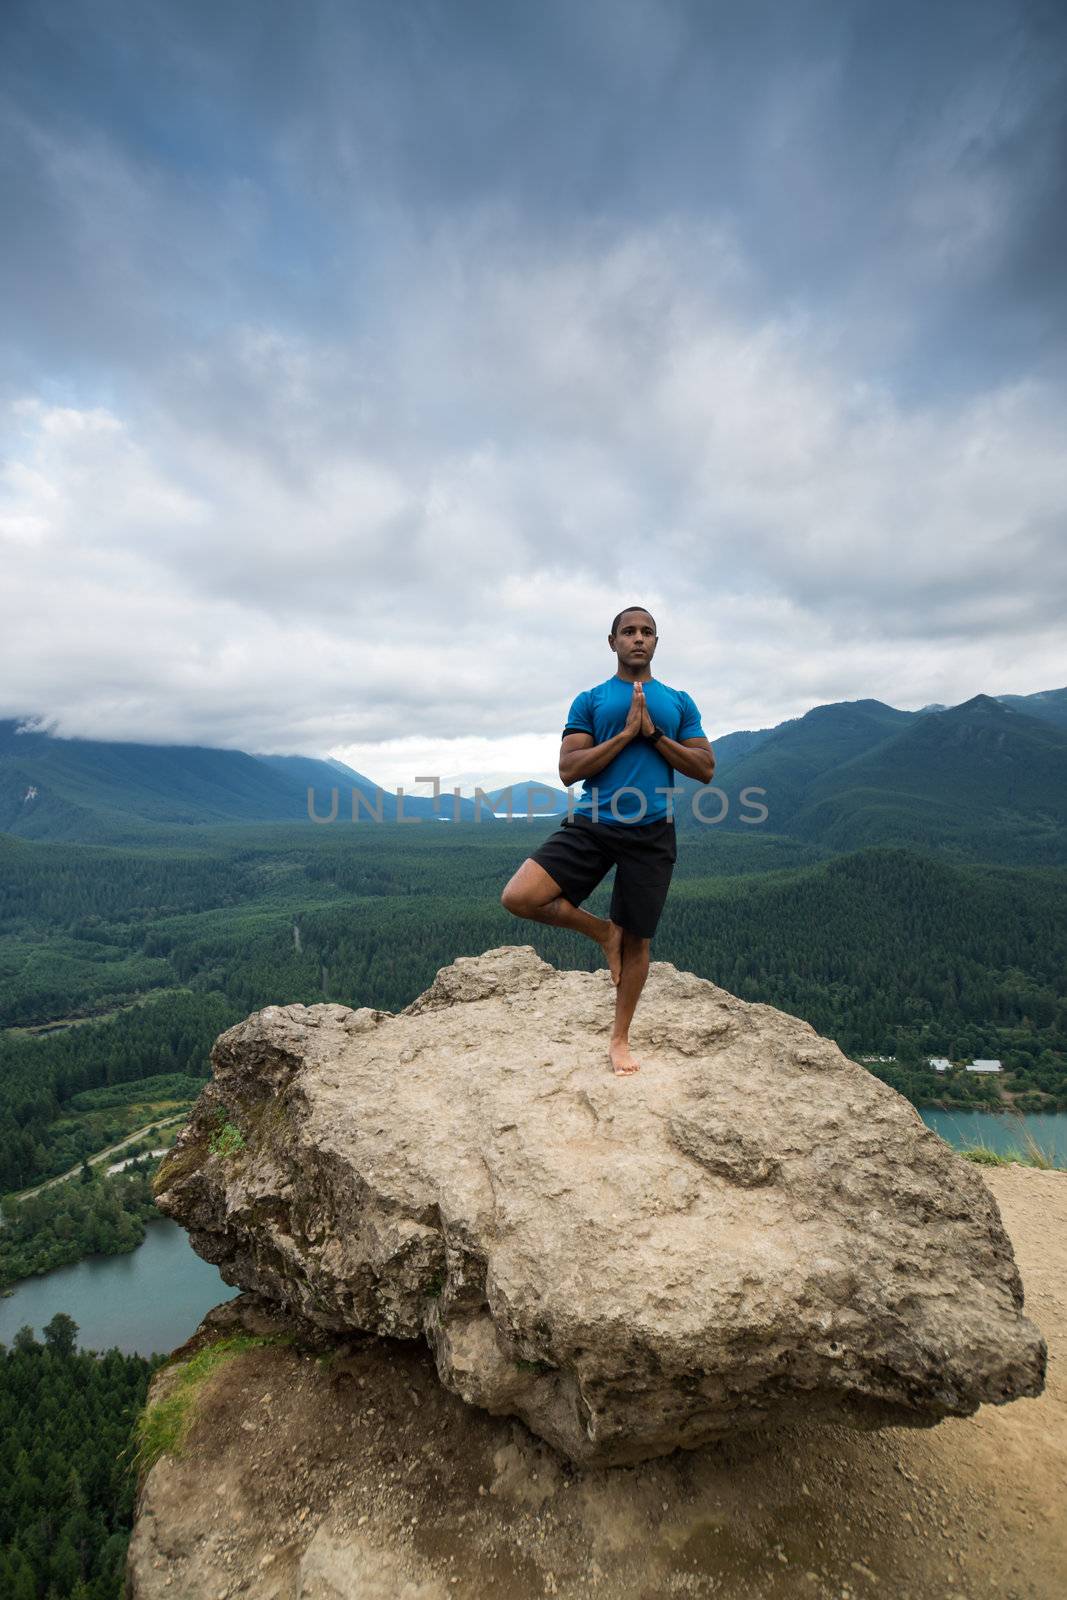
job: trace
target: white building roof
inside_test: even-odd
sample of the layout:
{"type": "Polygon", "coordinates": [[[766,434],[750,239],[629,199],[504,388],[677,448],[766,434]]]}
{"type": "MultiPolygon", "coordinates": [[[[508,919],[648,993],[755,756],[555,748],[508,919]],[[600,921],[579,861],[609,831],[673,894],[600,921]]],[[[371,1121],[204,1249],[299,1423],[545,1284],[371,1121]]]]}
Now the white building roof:
{"type": "Polygon", "coordinates": [[[966,1070],[976,1072],[999,1072],[1003,1070],[1002,1063],[999,1059],[977,1059],[967,1066],[966,1070]]]}
{"type": "Polygon", "coordinates": [[[929,1066],[938,1071],[943,1071],[947,1070],[952,1066],[949,1058],[935,1057],[933,1058],[928,1058],[928,1062],[929,1066]]]}

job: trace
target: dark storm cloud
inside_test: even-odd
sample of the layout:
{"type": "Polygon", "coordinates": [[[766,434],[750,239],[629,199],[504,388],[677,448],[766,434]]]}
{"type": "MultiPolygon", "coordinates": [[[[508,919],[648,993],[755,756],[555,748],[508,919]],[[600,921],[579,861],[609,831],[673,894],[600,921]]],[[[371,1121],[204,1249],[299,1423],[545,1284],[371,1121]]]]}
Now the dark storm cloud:
{"type": "Polygon", "coordinates": [[[69,731],[147,732],[320,749],[335,729],[374,741],[408,721],[427,734],[543,730],[574,673],[604,676],[603,641],[588,622],[640,592],[669,619],[677,666],[716,689],[727,721],[762,723],[824,699],[875,693],[910,703],[1050,685],[1061,569],[1064,283],[1067,8],[973,0],[925,4],[612,0],[421,0],[296,4],[256,0],[7,0],[0,21],[0,336],[8,454],[0,511],[5,569],[17,589],[5,711],[62,709],[69,731]],[[32,598],[49,589],[65,634],[34,627],[32,598]],[[548,615],[557,628],[537,676],[525,651],[548,615]],[[561,659],[558,630],[587,641],[561,659]]]}
{"type": "Polygon", "coordinates": [[[359,287],[372,299],[399,228],[417,250],[420,228],[443,214],[505,202],[550,235],[595,221],[607,228],[676,214],[725,219],[758,269],[751,289],[767,302],[844,303],[869,316],[875,346],[882,317],[895,325],[905,307],[913,337],[878,352],[902,383],[959,382],[1049,359],[1049,334],[1063,326],[1064,164],[1067,8],[970,0],[945,4],[653,3],[643,0],[385,4],[31,4],[4,8],[4,212],[21,220],[3,285],[13,343],[104,356],[149,359],[152,343],[209,333],[234,305],[308,322],[360,316],[359,287]]]}

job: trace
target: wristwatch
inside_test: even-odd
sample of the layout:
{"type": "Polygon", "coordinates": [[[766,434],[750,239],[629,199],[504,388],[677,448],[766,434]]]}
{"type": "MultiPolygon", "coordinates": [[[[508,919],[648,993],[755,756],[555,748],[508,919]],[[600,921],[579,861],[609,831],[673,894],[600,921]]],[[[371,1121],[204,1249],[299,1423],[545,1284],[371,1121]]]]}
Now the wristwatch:
{"type": "Polygon", "coordinates": [[[664,736],[664,730],[653,724],[653,728],[651,734],[645,735],[646,741],[654,745],[664,736]]]}

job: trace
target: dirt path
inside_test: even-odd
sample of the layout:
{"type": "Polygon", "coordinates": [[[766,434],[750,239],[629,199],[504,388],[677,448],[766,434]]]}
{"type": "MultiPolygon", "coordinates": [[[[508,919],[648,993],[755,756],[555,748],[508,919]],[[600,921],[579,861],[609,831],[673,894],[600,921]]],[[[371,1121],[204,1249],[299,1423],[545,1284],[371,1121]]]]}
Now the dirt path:
{"type": "MultiPolygon", "coordinates": [[[[235,1359],[206,1382],[186,1454],[162,1459],[146,1483],[131,1548],[129,1600],[232,1600],[339,1600],[358,1593],[365,1600],[532,1600],[543,1595],[621,1600],[684,1596],[731,1600],[1062,1600],[1067,1591],[1067,1175],[1011,1167],[983,1170],[1014,1244],[1031,1315],[1050,1342],[1047,1392],[929,1430],[892,1429],[872,1434],[804,1425],[624,1469],[576,1473],[517,1423],[469,1408],[443,1389],[424,1350],[370,1338],[327,1362],[283,1345],[258,1348],[235,1359]]],[[[220,1309],[220,1323],[267,1331],[285,1324],[242,1299],[220,1309]]]]}

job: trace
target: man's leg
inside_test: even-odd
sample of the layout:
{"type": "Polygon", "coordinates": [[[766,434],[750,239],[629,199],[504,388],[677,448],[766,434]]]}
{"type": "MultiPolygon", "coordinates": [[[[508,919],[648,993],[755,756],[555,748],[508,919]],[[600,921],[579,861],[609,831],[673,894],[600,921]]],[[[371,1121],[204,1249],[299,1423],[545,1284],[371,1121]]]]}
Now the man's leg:
{"type": "Polygon", "coordinates": [[[612,1066],[617,1075],[628,1075],[639,1070],[639,1064],[632,1055],[628,1040],[629,1028],[649,970],[651,940],[624,931],[622,935],[622,969],[616,995],[614,1024],[609,1049],[612,1066]]]}
{"type": "Polygon", "coordinates": [[[619,852],[610,914],[623,927],[622,972],[616,995],[615,1016],[609,1051],[614,1073],[625,1076],[640,1069],[629,1047],[629,1028],[648,974],[651,939],[656,930],[666,900],[676,857],[674,820],[665,819],[647,826],[627,829],[618,846],[619,852]],[[635,933],[634,928],[648,929],[648,935],[635,933]]]}
{"type": "Polygon", "coordinates": [[[502,906],[516,916],[554,926],[570,928],[597,942],[605,953],[613,983],[619,984],[622,967],[623,930],[612,921],[586,912],[566,899],[559,884],[536,862],[527,857],[503,890],[501,900],[502,906]]]}

